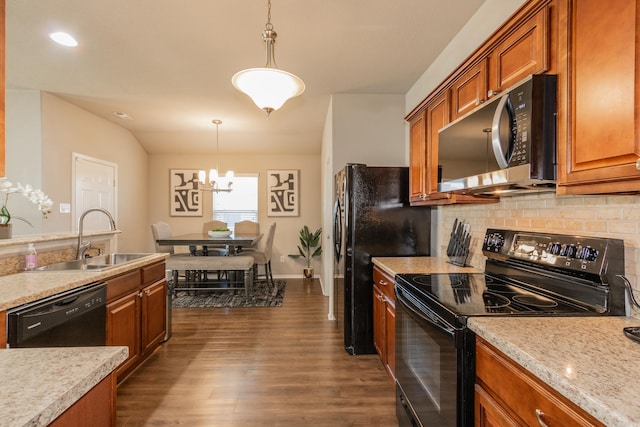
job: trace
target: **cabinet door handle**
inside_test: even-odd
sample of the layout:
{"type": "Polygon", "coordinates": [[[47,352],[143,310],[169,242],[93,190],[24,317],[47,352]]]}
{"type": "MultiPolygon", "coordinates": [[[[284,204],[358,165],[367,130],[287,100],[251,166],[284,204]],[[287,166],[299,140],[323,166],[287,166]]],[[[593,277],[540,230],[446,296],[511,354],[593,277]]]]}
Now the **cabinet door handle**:
{"type": "Polygon", "coordinates": [[[387,284],[387,282],[385,280],[381,279],[380,279],[378,283],[381,285],[386,286],[387,284]]]}
{"type": "Polygon", "coordinates": [[[640,159],[637,159],[635,165],[637,170],[640,170],[640,159]]]}
{"type": "Polygon", "coordinates": [[[143,297],[143,293],[141,290],[138,294],[138,297],[142,298],[143,297]]]}
{"type": "Polygon", "coordinates": [[[542,410],[538,409],[535,410],[536,416],[536,420],[537,418],[538,424],[542,427],[548,427],[548,425],[544,422],[543,418],[545,414],[544,413],[542,410]]]}
{"type": "Polygon", "coordinates": [[[490,97],[494,96],[498,94],[498,92],[493,90],[488,90],[487,95],[489,97],[490,97]]]}

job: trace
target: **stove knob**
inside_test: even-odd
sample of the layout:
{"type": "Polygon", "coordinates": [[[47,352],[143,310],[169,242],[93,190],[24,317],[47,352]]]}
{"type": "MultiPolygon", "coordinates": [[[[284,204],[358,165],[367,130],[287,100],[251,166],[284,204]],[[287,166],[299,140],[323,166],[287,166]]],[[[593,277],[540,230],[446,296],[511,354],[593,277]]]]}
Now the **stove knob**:
{"type": "Polygon", "coordinates": [[[551,244],[549,250],[550,254],[555,255],[559,255],[561,251],[562,246],[561,245],[559,242],[556,242],[551,244]]]}
{"type": "Polygon", "coordinates": [[[585,255],[583,259],[593,262],[597,260],[599,252],[597,249],[588,246],[584,248],[585,255]]]}

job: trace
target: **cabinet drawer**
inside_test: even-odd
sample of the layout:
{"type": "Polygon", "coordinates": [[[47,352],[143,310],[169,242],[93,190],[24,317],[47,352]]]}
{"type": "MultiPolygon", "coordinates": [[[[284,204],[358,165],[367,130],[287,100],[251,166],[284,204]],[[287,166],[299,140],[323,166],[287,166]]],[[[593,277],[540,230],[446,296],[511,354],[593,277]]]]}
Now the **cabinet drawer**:
{"type": "Polygon", "coordinates": [[[476,349],[476,382],[494,398],[499,405],[523,421],[527,425],[539,425],[538,417],[549,426],[571,427],[576,426],[603,426],[602,424],[533,375],[482,340],[478,338],[476,349]]]}
{"type": "Polygon", "coordinates": [[[107,280],[107,301],[110,302],[126,294],[138,289],[140,285],[140,273],[138,269],[129,273],[124,274],[107,280]]]}
{"type": "Polygon", "coordinates": [[[373,274],[374,283],[380,291],[389,301],[395,305],[394,282],[394,278],[380,269],[374,265],[373,274]]]}
{"type": "Polygon", "coordinates": [[[148,266],[142,268],[142,284],[145,285],[158,281],[165,278],[165,262],[158,263],[148,266]]]}

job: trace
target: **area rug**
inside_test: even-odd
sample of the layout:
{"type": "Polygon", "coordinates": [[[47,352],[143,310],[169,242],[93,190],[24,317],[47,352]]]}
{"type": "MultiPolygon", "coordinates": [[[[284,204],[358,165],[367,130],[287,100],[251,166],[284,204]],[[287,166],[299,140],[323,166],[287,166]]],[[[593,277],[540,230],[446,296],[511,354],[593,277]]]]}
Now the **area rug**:
{"type": "Polygon", "coordinates": [[[245,293],[244,289],[240,290],[226,291],[202,291],[198,292],[178,291],[172,302],[172,308],[196,308],[249,307],[281,307],[283,300],[286,281],[278,280],[272,286],[263,281],[251,284],[248,298],[245,298],[245,293]]]}

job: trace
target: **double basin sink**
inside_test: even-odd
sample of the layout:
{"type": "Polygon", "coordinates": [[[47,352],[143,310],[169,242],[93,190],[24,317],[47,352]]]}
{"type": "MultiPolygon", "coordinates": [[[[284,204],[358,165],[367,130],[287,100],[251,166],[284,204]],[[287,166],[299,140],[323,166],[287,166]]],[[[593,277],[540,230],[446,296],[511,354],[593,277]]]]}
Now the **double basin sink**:
{"type": "Polygon", "coordinates": [[[57,263],[40,267],[33,271],[72,271],[95,271],[97,272],[106,270],[149,256],[154,255],[149,253],[112,253],[114,254],[101,255],[83,259],[57,263]]]}

